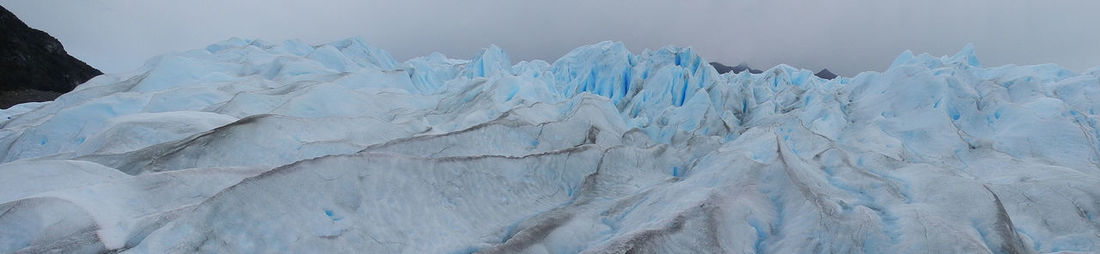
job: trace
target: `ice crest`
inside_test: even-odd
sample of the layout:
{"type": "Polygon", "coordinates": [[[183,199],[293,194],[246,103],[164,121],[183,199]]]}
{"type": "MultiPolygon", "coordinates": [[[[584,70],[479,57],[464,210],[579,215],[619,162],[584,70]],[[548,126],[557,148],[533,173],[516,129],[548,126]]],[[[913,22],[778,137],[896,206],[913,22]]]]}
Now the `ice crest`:
{"type": "Polygon", "coordinates": [[[490,45],[490,47],[484,49],[468,63],[462,71],[462,75],[468,78],[485,77],[492,77],[499,74],[510,74],[511,64],[507,56],[502,49],[494,45],[490,45]]]}
{"type": "Polygon", "coordinates": [[[952,60],[964,63],[970,66],[977,67],[981,65],[975,53],[975,46],[971,43],[967,43],[959,52],[954,55],[952,60]]]}

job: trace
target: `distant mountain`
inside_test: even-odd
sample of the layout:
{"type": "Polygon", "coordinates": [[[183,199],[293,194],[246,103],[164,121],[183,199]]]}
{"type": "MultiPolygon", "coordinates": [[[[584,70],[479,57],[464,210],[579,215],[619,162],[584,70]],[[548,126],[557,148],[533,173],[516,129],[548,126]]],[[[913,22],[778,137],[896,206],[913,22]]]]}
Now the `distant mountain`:
{"type": "Polygon", "coordinates": [[[720,74],[723,73],[732,72],[736,74],[747,70],[751,73],[756,74],[762,73],[763,71],[758,69],[754,69],[745,64],[740,64],[736,66],[728,66],[718,62],[709,62],[720,74]]]}
{"type": "MultiPolygon", "coordinates": [[[[735,67],[728,66],[718,62],[710,62],[709,64],[714,68],[721,74],[727,73],[733,71],[734,71],[735,67]]],[[[734,73],[738,73],[741,71],[738,71],[734,73]]]]}
{"type": "Polygon", "coordinates": [[[815,72],[815,76],[825,79],[829,79],[829,80],[833,79],[837,77],[838,76],[827,69],[822,69],[822,70],[816,73],[815,72]]]}
{"type": "MultiPolygon", "coordinates": [[[[746,70],[754,74],[758,74],[764,72],[758,69],[754,69],[743,63],[736,66],[728,66],[718,62],[710,62],[709,64],[715,68],[720,74],[730,72],[737,74],[746,70]]],[[[825,79],[833,79],[838,76],[827,69],[824,69],[815,74],[815,76],[825,79]]]]}
{"type": "Polygon", "coordinates": [[[94,77],[102,74],[102,72],[67,54],[60,42],[46,33],[29,27],[8,10],[0,5],[0,32],[0,58],[0,108],[7,108],[15,104],[26,102],[52,100],[61,94],[72,90],[78,85],[94,77]]]}

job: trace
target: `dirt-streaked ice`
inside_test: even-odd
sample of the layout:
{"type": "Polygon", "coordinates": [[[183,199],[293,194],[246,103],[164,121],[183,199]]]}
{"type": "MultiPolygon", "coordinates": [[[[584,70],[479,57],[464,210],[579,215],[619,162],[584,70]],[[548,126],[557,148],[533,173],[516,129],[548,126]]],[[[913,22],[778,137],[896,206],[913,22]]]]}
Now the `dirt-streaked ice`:
{"type": "Polygon", "coordinates": [[[264,253],[519,253],[1035,253],[1100,251],[1100,113],[1100,70],[1077,74],[1054,65],[982,67],[970,46],[949,57],[903,52],[887,70],[825,80],[806,70],[780,65],[759,74],[719,74],[690,48],[668,47],[634,54],[615,41],[579,47],[553,63],[537,60],[514,63],[495,45],[469,60],[450,59],[438,53],[401,62],[355,38],[312,47],[297,41],[274,43],[234,38],[202,49],[157,57],[137,72],[99,76],[53,102],[24,104],[0,113],[0,252],[264,253]]]}

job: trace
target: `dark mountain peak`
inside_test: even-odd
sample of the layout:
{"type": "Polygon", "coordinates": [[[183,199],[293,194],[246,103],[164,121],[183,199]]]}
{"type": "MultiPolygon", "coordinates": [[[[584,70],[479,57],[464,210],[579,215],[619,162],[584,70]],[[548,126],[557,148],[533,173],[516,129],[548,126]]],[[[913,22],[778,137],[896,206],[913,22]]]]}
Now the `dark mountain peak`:
{"type": "MultiPolygon", "coordinates": [[[[753,74],[759,74],[763,72],[762,70],[754,69],[750,67],[745,63],[739,64],[735,66],[728,66],[718,62],[709,62],[720,74],[731,72],[738,74],[744,71],[748,71],[753,74]]],[[[826,68],[814,74],[816,76],[821,78],[830,80],[835,78],[839,76],[830,71],[826,68]]]]}
{"type": "Polygon", "coordinates": [[[754,69],[750,67],[744,63],[739,64],[736,66],[728,66],[718,62],[710,62],[711,65],[721,74],[729,72],[734,72],[732,73],[738,74],[746,70],[753,74],[758,74],[763,72],[762,70],[754,69]]]}
{"type": "Polygon", "coordinates": [[[732,71],[733,67],[725,65],[721,63],[717,62],[712,62],[708,63],[720,74],[723,74],[732,71]]]}
{"type": "Polygon", "coordinates": [[[94,77],[102,74],[102,72],[67,54],[60,42],[46,33],[29,27],[16,16],[5,8],[0,5],[0,55],[0,108],[5,108],[18,103],[34,101],[51,100],[61,94],[72,90],[78,85],[94,77]],[[32,93],[36,96],[26,96],[32,93]]]}
{"type": "Polygon", "coordinates": [[[825,79],[829,79],[829,80],[833,79],[837,77],[837,75],[833,73],[826,68],[827,69],[822,69],[822,70],[814,74],[816,76],[825,79]]]}
{"type": "Polygon", "coordinates": [[[744,69],[742,70],[746,70],[750,72],[748,73],[755,74],[759,74],[763,73],[763,70],[752,68],[751,68],[746,65],[743,64],[738,66],[743,66],[744,69]]]}

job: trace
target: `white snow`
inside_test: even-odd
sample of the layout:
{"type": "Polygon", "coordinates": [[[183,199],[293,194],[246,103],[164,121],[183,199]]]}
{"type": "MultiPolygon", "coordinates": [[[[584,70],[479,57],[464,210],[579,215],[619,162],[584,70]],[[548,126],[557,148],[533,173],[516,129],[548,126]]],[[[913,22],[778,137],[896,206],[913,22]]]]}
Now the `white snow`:
{"type": "Polygon", "coordinates": [[[1096,124],[1100,102],[1100,71],[1077,74],[1054,65],[984,67],[970,45],[953,56],[936,57],[904,51],[887,70],[824,81],[809,71],[781,64],[760,74],[719,74],[690,48],[667,47],[635,54],[616,41],[579,47],[553,63],[537,60],[512,63],[505,51],[493,45],[469,60],[451,59],[438,53],[398,63],[386,52],[355,38],[311,47],[299,41],[276,43],[235,38],[200,49],[157,57],[136,73],[102,75],[49,103],[22,104],[0,112],[0,252],[96,252],[171,253],[186,252],[561,253],[1004,253],[1099,252],[1100,244],[1100,133],[1096,124]]]}

